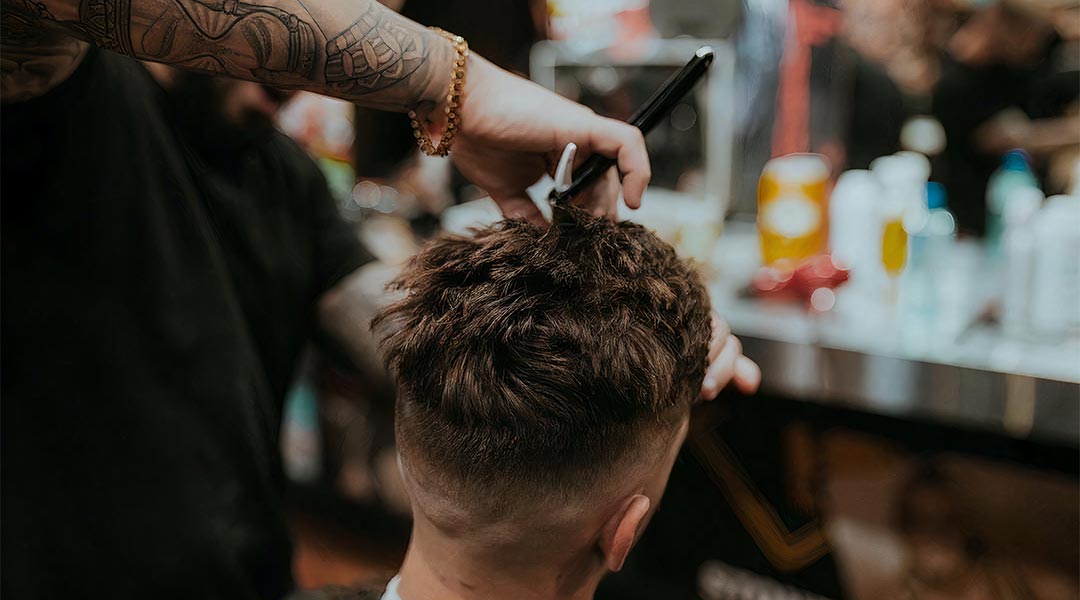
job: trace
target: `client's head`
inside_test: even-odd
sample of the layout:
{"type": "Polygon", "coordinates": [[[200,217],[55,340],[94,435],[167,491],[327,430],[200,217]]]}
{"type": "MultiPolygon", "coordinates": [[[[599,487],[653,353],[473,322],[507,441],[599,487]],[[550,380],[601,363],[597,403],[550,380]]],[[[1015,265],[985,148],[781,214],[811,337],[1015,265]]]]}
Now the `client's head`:
{"type": "MultiPolygon", "coordinates": [[[[677,257],[673,248],[639,225],[596,219],[574,209],[559,209],[555,224],[547,229],[509,220],[466,237],[446,236],[433,241],[408,265],[396,284],[405,296],[385,311],[378,321],[392,327],[383,344],[387,361],[398,377],[400,392],[396,412],[396,433],[403,475],[413,504],[415,527],[411,555],[420,552],[450,569],[479,568],[487,581],[504,574],[509,580],[554,588],[534,592],[568,597],[593,586],[605,571],[618,569],[658,503],[687,428],[690,405],[698,395],[706,366],[710,324],[710,302],[696,272],[677,257]]],[[[447,573],[469,586],[462,573],[447,573]]]]}

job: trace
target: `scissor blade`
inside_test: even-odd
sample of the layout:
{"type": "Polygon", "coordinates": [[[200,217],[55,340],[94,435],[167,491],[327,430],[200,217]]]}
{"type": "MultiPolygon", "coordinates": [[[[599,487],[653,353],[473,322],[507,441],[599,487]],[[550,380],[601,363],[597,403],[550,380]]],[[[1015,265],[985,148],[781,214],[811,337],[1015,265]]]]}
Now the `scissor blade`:
{"type": "Polygon", "coordinates": [[[566,145],[563,151],[556,169],[554,178],[555,184],[555,190],[560,193],[565,191],[570,187],[573,180],[573,168],[577,147],[575,143],[571,142],[566,145]]]}

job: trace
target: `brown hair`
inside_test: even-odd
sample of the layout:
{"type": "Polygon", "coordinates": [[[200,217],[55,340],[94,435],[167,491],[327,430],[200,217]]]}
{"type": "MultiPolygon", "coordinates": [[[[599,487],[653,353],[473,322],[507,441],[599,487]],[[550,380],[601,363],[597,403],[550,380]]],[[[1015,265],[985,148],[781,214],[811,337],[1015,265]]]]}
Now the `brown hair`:
{"type": "Polygon", "coordinates": [[[397,441],[407,463],[416,457],[455,492],[483,494],[498,504],[500,490],[578,490],[591,484],[641,445],[645,434],[670,430],[674,415],[682,415],[698,393],[706,369],[711,307],[697,273],[677,256],[674,249],[642,226],[591,217],[577,209],[557,209],[556,223],[547,229],[512,220],[475,231],[473,236],[442,236],[425,247],[409,264],[393,286],[407,294],[375,320],[395,327],[383,342],[386,362],[396,373],[400,389],[397,408],[397,441]]]}

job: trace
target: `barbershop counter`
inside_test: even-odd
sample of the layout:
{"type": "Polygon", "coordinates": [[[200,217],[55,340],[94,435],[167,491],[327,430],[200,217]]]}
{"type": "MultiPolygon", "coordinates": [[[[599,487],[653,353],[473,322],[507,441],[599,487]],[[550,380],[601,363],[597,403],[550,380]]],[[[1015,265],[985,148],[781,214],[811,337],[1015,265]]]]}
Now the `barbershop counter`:
{"type": "Polygon", "coordinates": [[[974,243],[958,242],[939,293],[943,304],[932,319],[911,317],[904,305],[904,278],[897,282],[900,300],[867,300],[863,294],[840,287],[833,306],[822,312],[810,310],[806,304],[762,299],[747,293],[745,289],[759,263],[756,233],[752,222],[728,222],[706,270],[714,306],[744,343],[744,352],[760,364],[763,372],[762,393],[791,399],[879,415],[979,430],[1012,438],[1068,447],[1080,447],[1080,340],[1073,338],[1049,340],[1006,336],[987,314],[993,300],[994,277],[985,270],[981,249],[974,243]]]}

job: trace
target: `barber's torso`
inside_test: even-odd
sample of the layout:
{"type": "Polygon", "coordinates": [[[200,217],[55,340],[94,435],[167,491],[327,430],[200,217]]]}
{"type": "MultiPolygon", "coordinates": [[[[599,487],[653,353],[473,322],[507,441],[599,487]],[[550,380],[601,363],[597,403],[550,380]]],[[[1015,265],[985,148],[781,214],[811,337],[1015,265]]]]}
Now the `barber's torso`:
{"type": "Polygon", "coordinates": [[[160,89],[136,61],[94,49],[74,76],[39,99],[3,106],[0,218],[2,225],[2,449],[2,593],[5,598],[279,598],[291,588],[290,548],[278,505],[277,441],[281,399],[311,322],[311,303],[325,286],[355,263],[327,267],[314,242],[316,222],[297,207],[313,173],[296,171],[287,145],[273,150],[251,173],[272,171],[268,177],[216,178],[203,172],[171,125],[160,89]]]}

